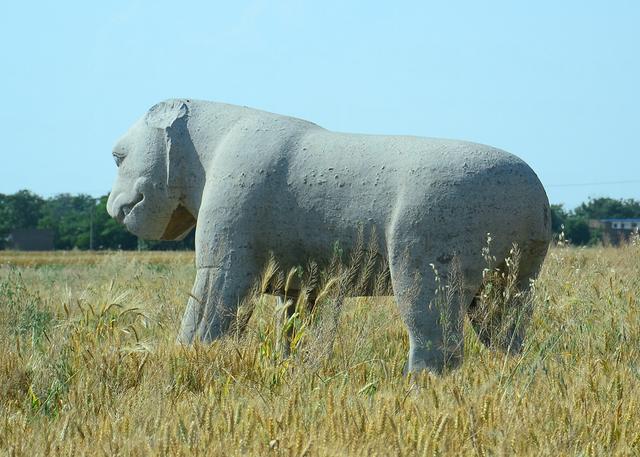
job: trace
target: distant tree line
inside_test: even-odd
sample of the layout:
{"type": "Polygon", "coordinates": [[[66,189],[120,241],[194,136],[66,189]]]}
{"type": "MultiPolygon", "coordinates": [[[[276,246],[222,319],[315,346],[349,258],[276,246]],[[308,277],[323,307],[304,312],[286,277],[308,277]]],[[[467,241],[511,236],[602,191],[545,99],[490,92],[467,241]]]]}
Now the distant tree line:
{"type": "Polygon", "coordinates": [[[108,195],[97,198],[84,194],[75,195],[61,194],[48,198],[43,198],[27,190],[22,190],[10,195],[0,194],[0,249],[6,248],[6,239],[13,230],[30,228],[49,229],[53,231],[55,249],[88,249],[92,246],[95,250],[137,250],[170,250],[194,248],[194,232],[190,233],[184,240],[168,242],[142,240],[131,234],[107,214],[106,207],[108,195]]]}
{"type": "MultiPolygon", "coordinates": [[[[84,194],[75,195],[61,194],[48,198],[43,198],[27,190],[22,190],[10,195],[0,194],[0,249],[5,249],[7,236],[15,229],[30,228],[52,229],[54,236],[54,249],[78,249],[115,250],[170,250],[194,248],[194,230],[182,241],[166,242],[142,240],[131,234],[122,226],[109,216],[106,210],[107,195],[97,198],[84,194]]],[[[572,210],[567,210],[560,204],[551,205],[552,213],[552,228],[556,238],[562,231],[566,239],[577,245],[595,244],[603,240],[601,230],[589,227],[589,220],[613,218],[640,218],[640,201],[629,199],[596,198],[584,203],[572,210]]]]}
{"type": "Polygon", "coordinates": [[[590,220],[640,218],[640,201],[629,199],[596,198],[591,199],[572,210],[565,210],[563,206],[557,204],[551,205],[552,215],[552,228],[556,238],[561,232],[572,244],[581,245],[596,244],[602,242],[602,230],[597,228],[592,228],[588,225],[590,220]]]}

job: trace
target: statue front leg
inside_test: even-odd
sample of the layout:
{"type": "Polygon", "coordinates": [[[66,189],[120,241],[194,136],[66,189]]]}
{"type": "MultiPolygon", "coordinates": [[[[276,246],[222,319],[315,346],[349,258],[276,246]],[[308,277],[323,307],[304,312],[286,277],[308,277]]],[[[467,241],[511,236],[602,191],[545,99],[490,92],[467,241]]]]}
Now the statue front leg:
{"type": "Polygon", "coordinates": [[[196,341],[208,343],[226,334],[237,315],[238,308],[242,302],[251,292],[257,278],[255,269],[238,259],[221,267],[207,266],[197,268],[196,279],[182,321],[180,333],[178,340],[184,344],[190,344],[196,341]]]}
{"type": "Polygon", "coordinates": [[[212,267],[203,267],[197,269],[196,278],[188,300],[186,309],[182,319],[178,340],[181,344],[192,344],[197,338],[199,328],[204,316],[206,309],[211,306],[210,293],[212,290],[212,285],[220,280],[220,269],[212,267]]]}

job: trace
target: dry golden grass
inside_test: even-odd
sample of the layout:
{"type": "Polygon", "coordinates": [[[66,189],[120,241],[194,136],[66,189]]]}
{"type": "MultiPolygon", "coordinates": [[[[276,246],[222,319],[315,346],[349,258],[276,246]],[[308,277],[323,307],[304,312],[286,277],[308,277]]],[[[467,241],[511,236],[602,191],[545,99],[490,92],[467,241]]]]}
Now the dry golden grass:
{"type": "Polygon", "coordinates": [[[121,251],[116,254],[111,251],[81,251],[40,251],[32,252],[10,251],[0,251],[0,266],[33,267],[57,265],[90,265],[101,264],[108,257],[118,256],[121,260],[126,262],[135,259],[143,263],[160,264],[189,264],[194,262],[194,251],[121,251]]]}
{"type": "Polygon", "coordinates": [[[321,319],[298,327],[297,332],[304,335],[292,357],[284,359],[277,353],[273,298],[261,298],[244,337],[231,337],[207,347],[182,348],[174,343],[181,314],[195,274],[190,253],[80,253],[0,254],[0,446],[0,453],[12,455],[429,455],[640,455],[640,335],[638,245],[619,248],[552,248],[534,294],[536,308],[523,354],[512,358],[483,348],[472,333],[467,330],[464,366],[439,377],[423,375],[408,380],[401,375],[408,347],[404,328],[390,299],[346,300],[336,334],[321,333],[321,319]],[[312,351],[316,332],[335,340],[324,358],[312,351]]]}

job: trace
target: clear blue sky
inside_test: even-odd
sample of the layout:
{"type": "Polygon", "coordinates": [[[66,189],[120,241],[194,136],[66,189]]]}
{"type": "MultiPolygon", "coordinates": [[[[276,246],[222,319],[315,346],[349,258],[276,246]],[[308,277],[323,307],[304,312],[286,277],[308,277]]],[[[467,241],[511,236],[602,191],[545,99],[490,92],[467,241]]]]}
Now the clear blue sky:
{"type": "Polygon", "coordinates": [[[287,1],[173,1],[35,2],[26,0],[4,2],[0,18],[0,90],[3,98],[0,113],[0,192],[9,194],[25,187],[47,197],[61,192],[107,194],[116,175],[110,149],[117,138],[154,103],[169,97],[190,97],[240,104],[309,119],[331,130],[459,138],[494,145],[519,155],[537,171],[553,203],[565,203],[570,209],[590,197],[640,198],[640,109],[640,1],[423,1],[407,2],[287,1]],[[620,184],[566,185],[634,181],[620,184]]]}

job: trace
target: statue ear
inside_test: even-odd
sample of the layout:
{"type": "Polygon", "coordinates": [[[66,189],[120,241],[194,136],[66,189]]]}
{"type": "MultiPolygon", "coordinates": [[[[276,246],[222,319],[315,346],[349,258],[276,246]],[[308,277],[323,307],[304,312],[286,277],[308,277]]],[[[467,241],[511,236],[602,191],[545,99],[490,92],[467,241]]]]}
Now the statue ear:
{"type": "Polygon", "coordinates": [[[172,126],[177,121],[185,117],[188,113],[188,108],[186,103],[182,100],[167,100],[159,103],[150,108],[145,117],[145,121],[148,126],[160,129],[166,129],[172,126]]]}
{"type": "Polygon", "coordinates": [[[187,103],[182,100],[168,100],[155,105],[150,109],[145,117],[145,121],[148,126],[162,130],[164,134],[166,145],[166,166],[167,188],[179,188],[184,184],[180,180],[184,175],[183,164],[186,160],[182,148],[185,142],[184,140],[188,135],[186,123],[189,111],[187,103]]]}

